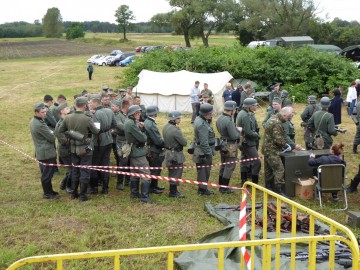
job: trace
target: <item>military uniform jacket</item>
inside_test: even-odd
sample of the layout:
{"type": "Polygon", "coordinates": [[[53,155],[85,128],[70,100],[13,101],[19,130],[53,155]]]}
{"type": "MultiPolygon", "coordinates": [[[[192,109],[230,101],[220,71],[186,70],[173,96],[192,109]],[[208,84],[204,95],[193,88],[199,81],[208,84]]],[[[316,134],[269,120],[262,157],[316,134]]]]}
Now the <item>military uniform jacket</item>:
{"type": "Polygon", "coordinates": [[[293,124],[291,120],[288,120],[282,124],[285,132],[285,139],[287,144],[289,144],[292,150],[295,149],[296,144],[295,143],[295,129],[293,124]]]}
{"type": "Polygon", "coordinates": [[[70,143],[68,139],[63,136],[60,135],[59,130],[61,125],[64,120],[65,119],[60,118],[60,119],[57,123],[55,128],[54,133],[58,140],[57,151],[59,156],[62,157],[66,157],[70,155],[71,154],[70,149],[70,143]]]}
{"type": "Polygon", "coordinates": [[[213,155],[213,154],[215,150],[215,134],[212,128],[207,120],[200,115],[195,118],[194,124],[194,128],[195,140],[197,144],[197,145],[203,153],[205,155],[213,155]]]}
{"type": "Polygon", "coordinates": [[[281,91],[272,91],[269,95],[269,103],[271,106],[274,97],[277,97],[281,99],[281,91]]]}
{"type": "Polygon", "coordinates": [[[241,92],[240,102],[240,106],[242,106],[245,99],[251,97],[251,96],[254,92],[250,89],[248,92],[244,90],[241,92]]]}
{"type": "Polygon", "coordinates": [[[187,141],[185,137],[184,137],[180,128],[174,124],[170,123],[167,123],[163,128],[162,132],[164,140],[165,147],[171,151],[174,149],[174,156],[179,164],[180,164],[184,163],[185,159],[185,157],[183,153],[182,148],[187,145],[187,141]]]}
{"type": "Polygon", "coordinates": [[[216,125],[217,129],[221,136],[221,139],[226,141],[230,143],[235,143],[240,137],[240,131],[236,129],[235,123],[232,121],[232,117],[230,115],[223,113],[223,114],[219,116],[216,122],[216,125]]]}
{"type": "Polygon", "coordinates": [[[127,118],[124,125],[125,131],[125,136],[126,140],[130,145],[132,142],[132,149],[129,157],[141,157],[146,155],[145,142],[146,144],[147,138],[144,128],[140,129],[137,122],[134,118],[127,118]]]}
{"type": "Polygon", "coordinates": [[[285,132],[282,124],[283,124],[284,120],[280,114],[279,113],[274,115],[268,120],[268,121],[265,126],[264,138],[264,142],[262,146],[262,152],[264,156],[268,156],[277,155],[286,147],[285,132]]]}
{"type": "MultiPolygon", "coordinates": [[[[91,117],[87,116],[84,112],[79,111],[75,111],[75,112],[66,116],[62,122],[59,128],[58,133],[58,139],[60,139],[60,141],[65,141],[67,138],[65,134],[66,131],[73,130],[85,135],[86,138],[90,138],[91,134],[95,134],[99,133],[100,130],[96,127],[91,117]]],[[[79,146],[83,145],[87,144],[84,142],[78,142],[75,144],[79,146]]]]}
{"type": "Polygon", "coordinates": [[[282,108],[288,106],[292,106],[293,102],[289,99],[287,98],[283,98],[282,101],[282,108]]]}
{"type": "Polygon", "coordinates": [[[52,112],[49,107],[45,105],[46,111],[46,118],[44,120],[47,125],[48,125],[51,130],[54,130],[57,122],[52,112]]]}
{"type": "Polygon", "coordinates": [[[242,133],[248,146],[255,146],[257,145],[260,138],[260,136],[258,132],[259,129],[258,124],[253,113],[248,111],[244,109],[243,109],[237,114],[236,125],[238,127],[242,127],[243,129],[242,133]]]}
{"type": "Polygon", "coordinates": [[[100,123],[100,128],[101,132],[97,135],[93,135],[93,140],[94,146],[105,146],[110,144],[113,143],[113,139],[110,130],[116,128],[116,123],[115,116],[112,110],[104,107],[100,106],[96,108],[94,113],[92,117],[95,124],[96,122],[100,123]]]}
{"type": "Polygon", "coordinates": [[[59,105],[58,103],[54,103],[54,104],[51,110],[52,115],[53,115],[56,122],[57,123],[61,118],[58,112],[57,113],[57,109],[59,105]]]}
{"type": "Polygon", "coordinates": [[[35,157],[39,160],[45,160],[53,158],[56,158],[55,139],[53,132],[47,125],[44,120],[36,116],[34,116],[30,123],[30,130],[32,138],[34,143],[35,149],[35,157]]]}
{"type": "Polygon", "coordinates": [[[311,104],[306,107],[301,115],[301,118],[306,124],[311,117],[316,111],[321,110],[320,106],[315,104],[311,104]]]}
{"type": "Polygon", "coordinates": [[[126,114],[124,112],[120,111],[119,112],[115,114],[116,126],[114,132],[114,133],[116,136],[116,144],[120,146],[121,146],[126,143],[125,132],[125,127],[124,125],[127,118],[126,114]]]}
{"type": "Polygon", "coordinates": [[[144,127],[146,132],[147,138],[147,144],[150,148],[151,151],[157,153],[161,153],[163,152],[164,142],[163,138],[161,136],[160,132],[154,119],[147,117],[147,118],[144,123],[144,127]]]}
{"type": "Polygon", "coordinates": [[[311,131],[315,132],[320,133],[323,137],[325,144],[330,145],[331,145],[333,141],[331,137],[332,135],[335,136],[337,135],[337,130],[336,132],[334,118],[332,114],[324,110],[322,110],[314,113],[312,117],[309,119],[308,126],[311,130],[311,131]]]}
{"type": "Polygon", "coordinates": [[[272,109],[268,111],[266,116],[262,123],[262,125],[265,129],[266,122],[270,119],[271,116],[275,114],[275,111],[272,109]]]}

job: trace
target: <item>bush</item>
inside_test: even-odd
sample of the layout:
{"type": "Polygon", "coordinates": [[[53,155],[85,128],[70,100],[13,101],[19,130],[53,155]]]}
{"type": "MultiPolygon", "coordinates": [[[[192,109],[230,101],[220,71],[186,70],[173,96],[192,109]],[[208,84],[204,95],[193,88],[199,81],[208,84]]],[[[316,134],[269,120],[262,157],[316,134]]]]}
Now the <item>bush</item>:
{"type": "Polygon", "coordinates": [[[85,35],[83,28],[83,25],[80,23],[74,23],[67,29],[66,34],[66,39],[69,40],[75,39],[78,38],[83,38],[85,35]]]}
{"type": "Polygon", "coordinates": [[[147,53],[129,66],[125,71],[123,77],[119,78],[123,82],[123,86],[132,85],[136,85],[138,81],[138,75],[142,69],[163,72],[172,72],[182,70],[204,73],[227,71],[235,78],[245,78],[254,81],[259,84],[257,91],[264,90],[265,87],[276,82],[283,82],[283,89],[288,89],[290,96],[295,96],[297,101],[304,101],[309,94],[319,96],[340,85],[349,85],[351,81],[360,76],[360,71],[355,68],[349,61],[341,57],[331,54],[317,51],[311,48],[290,49],[263,47],[252,49],[245,47],[235,46],[233,47],[216,47],[208,48],[202,47],[191,50],[167,51],[154,51],[147,53]]]}

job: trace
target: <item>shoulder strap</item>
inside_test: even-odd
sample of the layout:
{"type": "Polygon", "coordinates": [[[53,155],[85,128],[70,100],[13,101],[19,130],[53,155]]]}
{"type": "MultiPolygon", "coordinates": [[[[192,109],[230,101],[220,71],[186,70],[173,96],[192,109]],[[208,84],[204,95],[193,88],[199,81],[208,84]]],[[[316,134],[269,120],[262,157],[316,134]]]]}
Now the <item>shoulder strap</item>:
{"type": "Polygon", "coordinates": [[[328,112],[325,112],[321,118],[320,122],[315,134],[317,134],[320,127],[323,119],[326,114],[328,114],[328,112]]]}

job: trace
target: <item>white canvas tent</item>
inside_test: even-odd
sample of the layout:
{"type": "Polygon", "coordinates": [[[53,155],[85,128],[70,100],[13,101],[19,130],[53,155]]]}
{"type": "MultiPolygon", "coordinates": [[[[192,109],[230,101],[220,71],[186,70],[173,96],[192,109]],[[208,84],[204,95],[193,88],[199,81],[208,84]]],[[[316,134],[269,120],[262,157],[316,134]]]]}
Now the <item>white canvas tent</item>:
{"type": "Polygon", "coordinates": [[[227,71],[216,73],[196,73],[183,70],[181,71],[168,73],[162,72],[156,72],[147,70],[143,70],[138,74],[139,80],[138,84],[134,87],[133,92],[138,94],[141,97],[142,103],[145,107],[151,105],[157,105],[161,111],[166,113],[173,110],[177,110],[183,113],[191,113],[192,111],[189,94],[196,80],[200,81],[200,90],[202,90],[204,82],[208,84],[214,95],[214,108],[216,112],[220,112],[223,107],[222,98],[222,94],[225,88],[225,84],[233,79],[232,75],[227,71]]]}

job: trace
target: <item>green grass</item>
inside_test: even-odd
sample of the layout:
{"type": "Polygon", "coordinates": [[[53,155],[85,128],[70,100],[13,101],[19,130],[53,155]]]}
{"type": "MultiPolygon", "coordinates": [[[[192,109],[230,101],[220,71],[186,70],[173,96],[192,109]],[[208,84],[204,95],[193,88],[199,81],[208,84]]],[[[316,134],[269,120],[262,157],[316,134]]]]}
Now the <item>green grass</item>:
{"type": "MultiPolygon", "coordinates": [[[[0,222],[1,226],[0,237],[0,269],[4,269],[13,262],[24,257],[46,254],[142,247],[195,243],[200,238],[223,227],[218,221],[208,215],[204,210],[204,203],[210,200],[213,204],[222,203],[238,205],[241,199],[239,192],[224,197],[216,191],[216,195],[211,197],[199,197],[196,193],[197,186],[181,183],[180,190],[187,198],[180,200],[167,198],[168,184],[164,182],[160,182],[167,190],[163,195],[152,196],[156,201],[156,205],[145,205],[137,201],[130,200],[128,187],[123,191],[116,191],[115,186],[116,180],[113,176],[110,181],[110,192],[108,196],[99,195],[91,196],[91,201],[84,203],[70,200],[67,194],[62,191],[59,201],[47,201],[42,198],[39,169],[36,163],[9,147],[0,143],[0,159],[1,163],[0,178],[0,222]]],[[[33,114],[32,106],[46,94],[56,95],[65,94],[68,98],[68,102],[71,106],[73,101],[72,96],[87,88],[91,92],[98,92],[104,84],[116,89],[120,83],[114,78],[123,70],[116,67],[95,67],[92,81],[87,80],[86,63],[87,55],[70,57],[54,57],[20,60],[0,61],[0,99],[2,111],[0,115],[1,132],[0,139],[33,156],[34,150],[28,126],[33,114]]],[[[359,156],[351,154],[351,147],[356,128],[343,111],[343,126],[348,127],[348,134],[335,137],[335,142],[343,141],[346,146],[345,158],[348,164],[347,173],[349,181],[357,171],[359,156]]],[[[164,256],[132,256],[124,260],[124,269],[165,269],[166,261],[164,256]]],[[[332,204],[326,203],[324,209],[320,209],[317,201],[300,201],[305,205],[344,224],[346,215],[342,212],[332,212],[332,204]]],[[[70,269],[109,269],[111,264],[109,260],[91,261],[77,265],[69,264],[70,269]]],[[[297,114],[294,119],[297,132],[296,139],[299,144],[303,142],[299,116],[305,105],[295,104],[297,114]]],[[[185,115],[180,126],[190,142],[193,133],[190,123],[190,116],[185,115]]],[[[358,211],[359,205],[356,194],[350,194],[350,210],[358,211]]],[[[240,185],[238,164],[231,180],[232,185],[240,185]]],[[[217,183],[219,167],[212,168],[210,182],[217,183]]],[[[184,179],[195,179],[195,169],[186,169],[184,175],[184,179]]],[[[259,123],[265,117],[265,103],[256,113],[259,123]]],[[[54,187],[57,191],[61,180],[61,176],[55,176],[53,180],[54,187]]],[[[160,129],[166,122],[166,115],[160,115],[158,122],[160,129]]],[[[186,165],[193,165],[190,155],[186,154],[186,165]]],[[[40,269],[51,269],[45,263],[40,269]]],[[[219,162],[218,152],[215,157],[215,163],[219,162]]],[[[359,236],[359,229],[353,231],[359,236]]],[[[168,175],[166,169],[162,175],[168,175]]],[[[28,266],[24,269],[34,269],[28,266]]],[[[263,170],[261,180],[263,183],[263,170]]]]}

